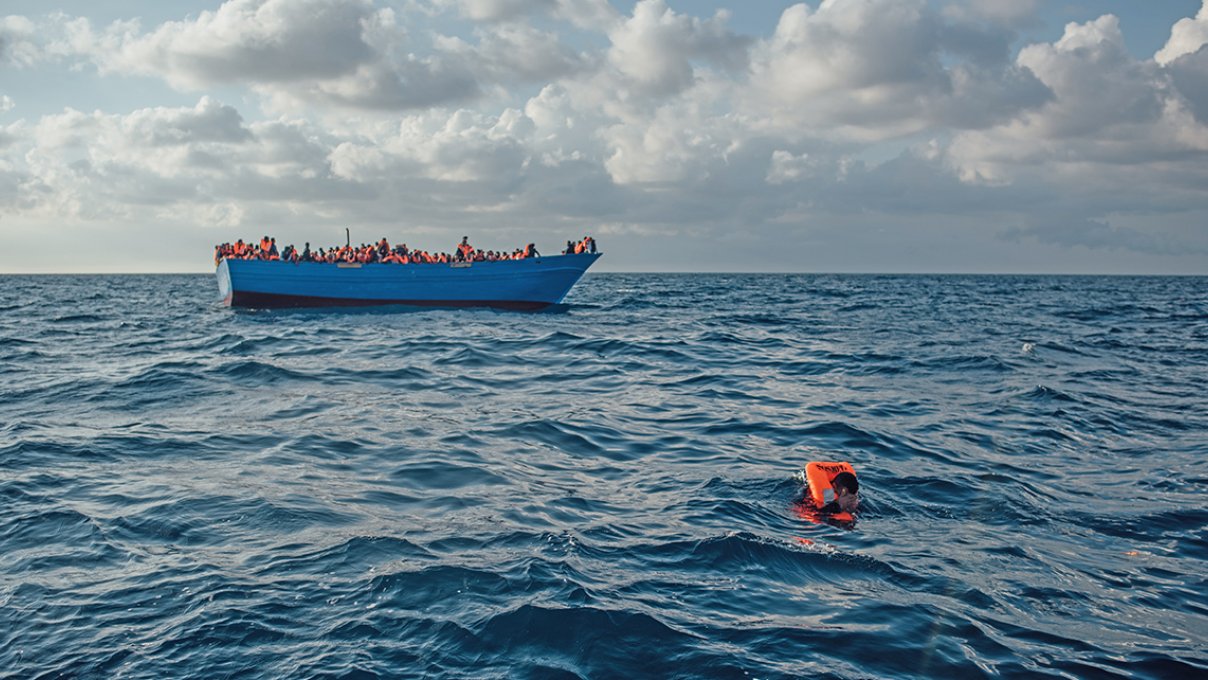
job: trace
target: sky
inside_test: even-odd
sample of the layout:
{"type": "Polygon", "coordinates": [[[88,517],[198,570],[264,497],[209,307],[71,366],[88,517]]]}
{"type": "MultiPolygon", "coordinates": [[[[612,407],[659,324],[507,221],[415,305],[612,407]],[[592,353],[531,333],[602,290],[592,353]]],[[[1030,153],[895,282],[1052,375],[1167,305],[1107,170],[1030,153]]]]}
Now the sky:
{"type": "Polygon", "coordinates": [[[139,0],[3,0],[0,4],[0,272],[211,272],[214,244],[272,234],[281,243],[327,245],[380,239],[433,251],[448,250],[465,234],[475,246],[506,251],[533,241],[546,255],[590,233],[605,255],[592,271],[1171,274],[1208,274],[1208,0],[818,0],[803,3],[700,0],[139,0]]]}

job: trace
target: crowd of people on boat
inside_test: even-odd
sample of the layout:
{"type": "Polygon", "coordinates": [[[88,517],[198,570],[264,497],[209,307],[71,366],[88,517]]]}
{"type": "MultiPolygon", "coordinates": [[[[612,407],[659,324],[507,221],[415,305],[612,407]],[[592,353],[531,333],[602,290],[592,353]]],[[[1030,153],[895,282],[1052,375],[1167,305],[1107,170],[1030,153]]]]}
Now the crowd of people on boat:
{"type": "MultiPolygon", "coordinates": [[[[225,243],[215,246],[215,265],[224,259],[248,259],[292,262],[337,263],[449,264],[463,262],[490,262],[541,257],[533,242],[511,252],[479,249],[468,244],[468,237],[464,237],[452,253],[432,253],[422,250],[410,250],[406,244],[391,246],[385,237],[375,244],[347,245],[312,250],[308,242],[300,252],[291,244],[279,250],[275,238],[265,235],[259,242],[238,240],[234,243],[225,243]]],[[[597,253],[596,244],[592,237],[586,236],[578,242],[568,241],[563,254],[597,253]]]]}

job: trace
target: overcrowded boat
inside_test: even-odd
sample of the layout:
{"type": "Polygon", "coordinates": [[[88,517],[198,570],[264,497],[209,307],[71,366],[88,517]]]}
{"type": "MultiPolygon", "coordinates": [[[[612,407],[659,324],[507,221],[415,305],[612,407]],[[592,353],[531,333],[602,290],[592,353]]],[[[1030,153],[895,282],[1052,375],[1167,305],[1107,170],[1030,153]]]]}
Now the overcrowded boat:
{"type": "Polygon", "coordinates": [[[452,254],[409,249],[405,244],[392,247],[385,238],[374,244],[350,245],[312,250],[308,242],[301,251],[290,245],[278,250],[275,239],[265,236],[259,243],[239,241],[215,246],[215,262],[219,291],[225,304],[236,307],[267,308],[397,305],[417,307],[487,307],[534,312],[559,303],[592,264],[601,256],[592,237],[569,242],[559,255],[541,256],[533,243],[508,253],[473,248],[465,236],[452,254]]]}

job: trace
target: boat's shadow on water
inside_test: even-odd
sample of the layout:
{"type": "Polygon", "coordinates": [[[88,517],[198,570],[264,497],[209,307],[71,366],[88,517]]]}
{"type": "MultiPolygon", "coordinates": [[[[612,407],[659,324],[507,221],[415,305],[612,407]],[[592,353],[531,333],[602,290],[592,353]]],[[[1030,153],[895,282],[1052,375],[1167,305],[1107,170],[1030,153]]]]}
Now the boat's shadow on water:
{"type": "Polygon", "coordinates": [[[480,314],[484,313],[521,316],[555,314],[565,314],[577,309],[591,309],[596,305],[558,303],[539,310],[517,310],[488,307],[458,307],[395,305],[270,308],[227,307],[220,301],[216,301],[214,307],[227,310],[239,316],[252,316],[260,318],[331,317],[340,316],[364,316],[409,314],[427,312],[456,312],[460,314],[480,314]]]}

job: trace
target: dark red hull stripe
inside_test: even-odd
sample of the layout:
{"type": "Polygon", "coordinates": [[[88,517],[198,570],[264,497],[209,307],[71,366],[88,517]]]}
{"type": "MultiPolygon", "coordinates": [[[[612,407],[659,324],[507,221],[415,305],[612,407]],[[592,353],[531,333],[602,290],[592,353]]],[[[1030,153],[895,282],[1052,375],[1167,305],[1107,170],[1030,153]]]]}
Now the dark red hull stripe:
{"type": "Polygon", "coordinates": [[[327,307],[358,307],[399,305],[417,307],[454,308],[483,307],[518,311],[538,311],[549,307],[551,303],[534,301],[487,300],[378,300],[334,298],[241,291],[236,291],[223,302],[233,307],[270,308],[327,307]]]}

